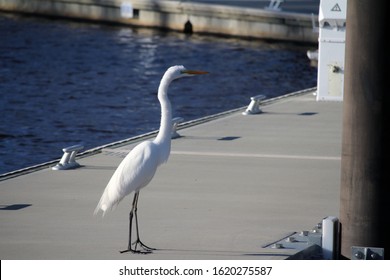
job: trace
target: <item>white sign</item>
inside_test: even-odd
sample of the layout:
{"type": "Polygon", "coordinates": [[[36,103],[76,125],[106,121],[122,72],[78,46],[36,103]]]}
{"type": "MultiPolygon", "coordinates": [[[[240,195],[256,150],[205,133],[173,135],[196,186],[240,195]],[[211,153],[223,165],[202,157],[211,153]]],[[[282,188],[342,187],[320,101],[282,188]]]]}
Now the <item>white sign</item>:
{"type": "Polygon", "coordinates": [[[133,7],[131,3],[127,2],[123,2],[121,5],[120,9],[121,13],[121,17],[126,18],[133,18],[134,14],[133,13],[133,7]]]}

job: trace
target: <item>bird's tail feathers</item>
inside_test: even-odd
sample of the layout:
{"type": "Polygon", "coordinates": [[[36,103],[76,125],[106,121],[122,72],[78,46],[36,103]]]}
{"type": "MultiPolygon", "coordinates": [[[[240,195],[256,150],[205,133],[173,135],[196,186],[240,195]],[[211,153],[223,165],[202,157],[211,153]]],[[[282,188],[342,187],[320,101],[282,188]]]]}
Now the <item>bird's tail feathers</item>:
{"type": "Polygon", "coordinates": [[[99,202],[94,211],[94,215],[97,215],[101,209],[102,213],[103,218],[107,212],[115,210],[116,207],[122,199],[124,197],[119,196],[116,194],[113,195],[112,192],[110,196],[110,193],[109,188],[106,188],[101,197],[99,202]]]}
{"type": "Polygon", "coordinates": [[[104,217],[106,212],[107,211],[105,211],[101,209],[101,207],[100,202],[96,207],[93,214],[96,216],[97,214],[98,216],[99,211],[102,210],[102,218],[103,217],[104,217]]]}
{"type": "Polygon", "coordinates": [[[108,210],[109,212],[113,207],[113,205],[110,205],[107,200],[107,197],[106,192],[104,192],[98,204],[95,209],[94,214],[95,215],[97,215],[101,209],[102,213],[103,218],[108,210]]]}

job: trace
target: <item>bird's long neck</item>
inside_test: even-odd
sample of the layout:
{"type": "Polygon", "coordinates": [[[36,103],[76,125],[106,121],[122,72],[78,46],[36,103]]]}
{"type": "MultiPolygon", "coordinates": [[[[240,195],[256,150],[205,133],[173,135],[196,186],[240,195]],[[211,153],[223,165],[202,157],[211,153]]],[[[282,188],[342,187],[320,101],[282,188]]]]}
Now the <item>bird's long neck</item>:
{"type": "Polygon", "coordinates": [[[165,146],[167,148],[162,150],[167,152],[160,156],[163,158],[161,159],[164,163],[168,159],[170,151],[171,140],[172,122],[172,111],[170,102],[168,98],[168,87],[170,83],[170,80],[163,78],[160,84],[158,91],[158,97],[161,107],[161,121],[159,131],[157,136],[154,141],[156,144],[165,146]]]}

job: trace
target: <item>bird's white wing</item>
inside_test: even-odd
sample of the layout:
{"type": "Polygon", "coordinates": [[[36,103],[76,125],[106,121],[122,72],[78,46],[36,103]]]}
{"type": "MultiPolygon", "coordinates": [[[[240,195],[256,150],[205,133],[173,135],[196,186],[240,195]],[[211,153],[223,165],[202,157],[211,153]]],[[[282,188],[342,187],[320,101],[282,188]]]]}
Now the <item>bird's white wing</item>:
{"type": "Polygon", "coordinates": [[[95,210],[95,215],[99,210],[103,210],[103,215],[108,210],[110,210],[120,202],[125,196],[146,186],[152,179],[156,171],[158,163],[158,154],[154,143],[150,141],[145,141],[136,146],[124,159],[120,164],[111,178],[105,189],[101,198],[95,210]]]}

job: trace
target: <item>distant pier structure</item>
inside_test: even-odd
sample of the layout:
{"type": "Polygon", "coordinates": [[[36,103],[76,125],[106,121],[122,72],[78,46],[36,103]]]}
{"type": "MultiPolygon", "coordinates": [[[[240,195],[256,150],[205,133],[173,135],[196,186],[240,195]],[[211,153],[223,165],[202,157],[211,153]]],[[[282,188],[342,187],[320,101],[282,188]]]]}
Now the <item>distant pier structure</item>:
{"type": "Polygon", "coordinates": [[[0,11],[6,12],[23,13],[38,15],[115,23],[135,26],[159,28],[187,32],[190,25],[192,33],[213,34],[275,40],[291,41],[309,43],[318,43],[318,33],[313,31],[313,22],[317,22],[317,14],[310,14],[305,11],[301,12],[294,10],[283,10],[282,4],[276,9],[270,9],[267,1],[259,1],[259,6],[263,4],[264,8],[257,8],[250,6],[245,6],[245,1],[240,5],[222,5],[215,1],[210,4],[203,1],[149,0],[130,0],[124,1],[114,0],[0,0],[0,11]]]}

